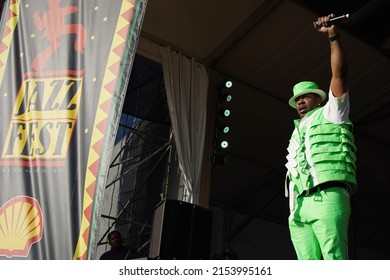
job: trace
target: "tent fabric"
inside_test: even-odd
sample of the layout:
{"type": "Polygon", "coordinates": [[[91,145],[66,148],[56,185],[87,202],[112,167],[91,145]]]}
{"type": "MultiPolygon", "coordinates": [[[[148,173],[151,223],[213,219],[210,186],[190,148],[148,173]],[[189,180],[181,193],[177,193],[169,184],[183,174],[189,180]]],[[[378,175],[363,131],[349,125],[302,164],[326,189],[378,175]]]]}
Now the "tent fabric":
{"type": "Polygon", "coordinates": [[[172,50],[168,47],[161,47],[160,50],[164,79],[173,132],[179,160],[179,167],[183,177],[186,192],[182,200],[199,205],[200,182],[205,139],[206,121],[207,97],[208,84],[209,80],[207,71],[204,65],[195,61],[195,59],[186,57],[181,53],[172,50]]]}

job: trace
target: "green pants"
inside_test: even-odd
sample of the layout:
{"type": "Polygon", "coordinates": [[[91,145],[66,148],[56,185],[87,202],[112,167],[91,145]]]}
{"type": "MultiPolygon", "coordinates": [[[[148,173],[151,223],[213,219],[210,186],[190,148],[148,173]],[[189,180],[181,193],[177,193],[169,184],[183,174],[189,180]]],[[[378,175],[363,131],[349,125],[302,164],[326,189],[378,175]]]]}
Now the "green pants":
{"type": "Polygon", "coordinates": [[[344,188],[338,187],[333,187],[304,196],[298,196],[295,208],[291,213],[289,219],[289,225],[291,237],[298,259],[307,260],[313,259],[336,260],[347,259],[348,243],[348,228],[350,213],[350,201],[348,192],[344,188]]]}

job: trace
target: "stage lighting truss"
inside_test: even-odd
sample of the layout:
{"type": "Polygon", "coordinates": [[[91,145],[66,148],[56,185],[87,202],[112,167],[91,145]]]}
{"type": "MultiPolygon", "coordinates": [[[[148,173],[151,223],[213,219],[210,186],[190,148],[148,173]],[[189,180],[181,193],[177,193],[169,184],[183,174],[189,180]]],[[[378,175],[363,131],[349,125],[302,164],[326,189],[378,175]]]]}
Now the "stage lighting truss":
{"type": "Polygon", "coordinates": [[[214,154],[213,157],[213,164],[216,165],[225,165],[226,163],[226,157],[227,156],[223,155],[214,154]]]}
{"type": "Polygon", "coordinates": [[[231,115],[230,105],[233,98],[232,93],[233,82],[230,80],[223,79],[225,80],[221,80],[218,86],[218,100],[216,117],[215,132],[215,137],[213,159],[213,164],[224,165],[226,162],[226,156],[219,153],[222,151],[228,149],[229,145],[228,139],[228,135],[231,131],[229,123],[229,119],[231,115]]]}
{"type": "Polygon", "coordinates": [[[229,106],[231,102],[233,97],[231,91],[231,89],[233,85],[232,81],[228,80],[222,80],[219,85],[218,88],[218,98],[217,117],[229,117],[231,113],[229,106]]]}
{"type": "Polygon", "coordinates": [[[225,149],[229,146],[228,139],[228,135],[230,132],[230,126],[225,124],[220,124],[215,126],[215,147],[218,149],[225,149]]]}
{"type": "Polygon", "coordinates": [[[216,126],[215,133],[214,147],[213,158],[213,165],[225,165],[226,163],[226,156],[222,154],[228,149],[229,145],[229,143],[227,139],[227,134],[229,134],[229,130],[230,130],[229,126],[221,123],[220,123],[216,126]]]}

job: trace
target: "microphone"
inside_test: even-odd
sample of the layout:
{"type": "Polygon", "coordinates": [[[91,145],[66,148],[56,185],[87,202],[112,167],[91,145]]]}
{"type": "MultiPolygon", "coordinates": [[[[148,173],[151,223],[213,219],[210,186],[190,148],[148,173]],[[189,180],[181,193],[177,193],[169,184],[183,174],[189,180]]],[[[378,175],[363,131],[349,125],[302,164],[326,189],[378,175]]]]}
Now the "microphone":
{"type": "MultiPolygon", "coordinates": [[[[331,25],[333,25],[349,18],[349,14],[344,14],[340,16],[335,16],[330,18],[328,23],[329,27],[331,25]]],[[[321,23],[318,19],[318,21],[314,23],[318,26],[316,27],[321,27],[321,23]]]]}

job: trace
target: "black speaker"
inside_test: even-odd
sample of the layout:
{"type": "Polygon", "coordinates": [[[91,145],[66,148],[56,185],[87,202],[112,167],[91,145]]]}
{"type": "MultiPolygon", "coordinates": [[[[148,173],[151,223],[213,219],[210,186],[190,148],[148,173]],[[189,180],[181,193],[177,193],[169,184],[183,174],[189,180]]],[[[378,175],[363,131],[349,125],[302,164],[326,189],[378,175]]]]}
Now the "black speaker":
{"type": "Polygon", "coordinates": [[[209,210],[196,205],[181,201],[173,200],[164,200],[155,208],[154,213],[152,228],[151,240],[148,259],[179,259],[183,260],[198,259],[210,259],[210,253],[211,232],[212,224],[212,214],[209,210]]]}

